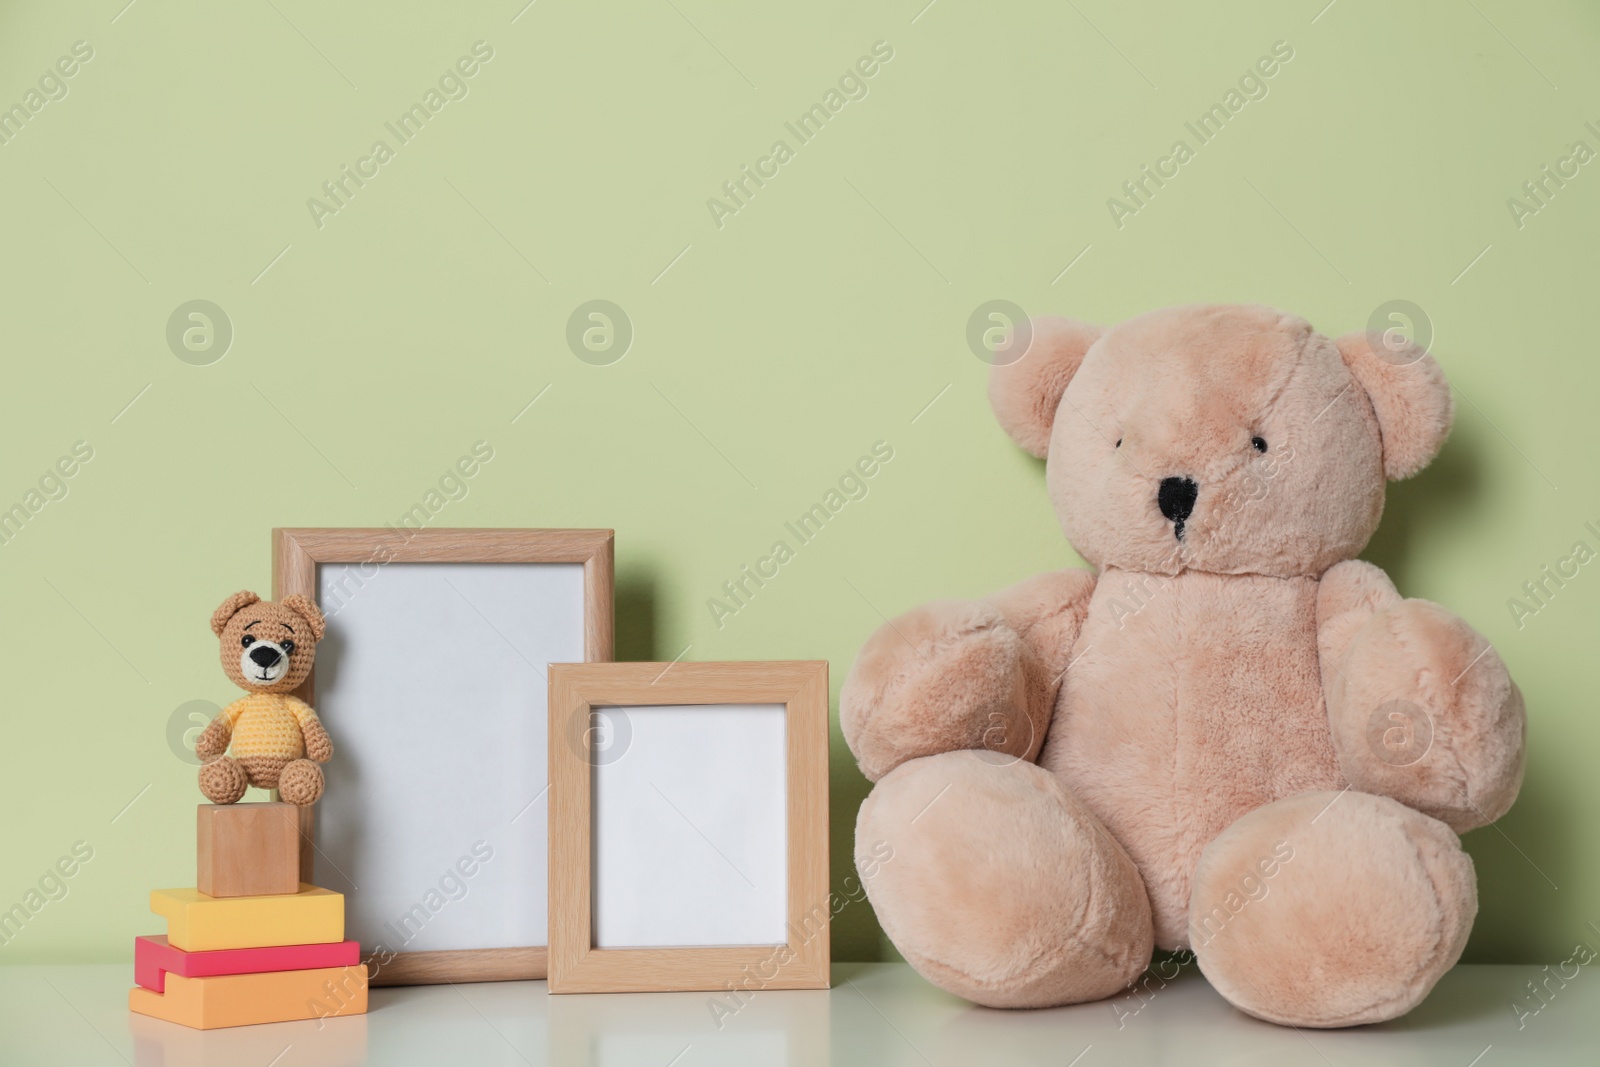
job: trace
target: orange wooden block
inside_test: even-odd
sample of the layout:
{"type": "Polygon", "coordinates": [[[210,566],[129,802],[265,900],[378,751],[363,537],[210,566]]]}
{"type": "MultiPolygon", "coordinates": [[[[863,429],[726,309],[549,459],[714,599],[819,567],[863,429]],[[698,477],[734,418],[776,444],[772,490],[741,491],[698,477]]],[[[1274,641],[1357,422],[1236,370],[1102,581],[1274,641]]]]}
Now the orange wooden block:
{"type": "Polygon", "coordinates": [[[285,803],[243,803],[230,805],[199,805],[197,812],[197,889],[212,898],[297,893],[300,882],[300,815],[297,805],[285,803]]]}
{"type": "Polygon", "coordinates": [[[129,1008],[133,1012],[203,1030],[237,1026],[364,1014],[368,1003],[366,966],[356,966],[194,978],[168,973],[163,994],[136,985],[129,993],[129,1008]]]}

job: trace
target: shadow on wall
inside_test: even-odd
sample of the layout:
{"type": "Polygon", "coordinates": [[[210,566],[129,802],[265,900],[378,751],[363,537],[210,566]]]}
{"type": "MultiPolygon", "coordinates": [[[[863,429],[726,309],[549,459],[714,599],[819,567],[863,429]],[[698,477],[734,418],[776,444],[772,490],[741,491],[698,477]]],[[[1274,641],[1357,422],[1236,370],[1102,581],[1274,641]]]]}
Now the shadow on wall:
{"type": "Polygon", "coordinates": [[[619,662],[647,662],[660,660],[657,636],[657,597],[654,579],[644,570],[629,569],[616,574],[614,593],[614,659],[619,662]]]}
{"type": "MultiPolygon", "coordinates": [[[[1571,799],[1564,799],[1531,765],[1523,786],[1511,810],[1495,824],[1468,832],[1462,839],[1478,876],[1479,911],[1462,963],[1549,963],[1530,949],[1527,936],[1531,916],[1554,904],[1558,887],[1578,880],[1578,838],[1571,799]],[[1541,842],[1564,843],[1561,848],[1539,847],[1541,842]]],[[[1594,945],[1593,931],[1578,928],[1565,936],[1594,945]]]]}
{"type": "Polygon", "coordinates": [[[873,786],[861,773],[839,729],[837,695],[844,676],[833,670],[831,680],[829,833],[831,885],[837,909],[830,922],[833,958],[837,961],[892,961],[901,958],[882,932],[870,904],[864,897],[864,887],[855,863],[855,825],[859,809],[873,786]]]}
{"type": "Polygon", "coordinates": [[[1433,463],[1411,479],[1389,485],[1382,523],[1361,557],[1384,569],[1404,597],[1418,595],[1411,585],[1410,566],[1418,551],[1432,540],[1432,534],[1471,519],[1473,510],[1481,509],[1481,470],[1482,442],[1477,433],[1459,425],[1433,463]]]}

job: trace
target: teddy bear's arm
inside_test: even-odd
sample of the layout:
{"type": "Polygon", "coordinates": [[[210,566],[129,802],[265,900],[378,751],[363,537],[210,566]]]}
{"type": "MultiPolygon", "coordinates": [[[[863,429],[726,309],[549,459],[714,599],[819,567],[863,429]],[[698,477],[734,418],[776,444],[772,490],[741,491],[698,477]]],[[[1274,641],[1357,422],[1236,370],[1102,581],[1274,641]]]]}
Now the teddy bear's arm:
{"type": "Polygon", "coordinates": [[[225,754],[229,744],[233,727],[249,699],[245,697],[235,701],[220,711],[202,732],[196,741],[195,748],[196,755],[204,762],[225,754]]]}
{"type": "Polygon", "coordinates": [[[1377,566],[1361,560],[1351,560],[1336,564],[1325,573],[1319,585],[1317,602],[1318,638],[1323,661],[1342,658],[1359,628],[1378,611],[1400,602],[1402,598],[1385,572],[1377,566]]]}
{"type": "Polygon", "coordinates": [[[1318,627],[1324,689],[1334,745],[1343,773],[1355,789],[1394,798],[1441,820],[1460,832],[1495,821],[1510,807],[1521,784],[1524,762],[1525,715],[1522,695],[1493,646],[1462,619],[1432,602],[1401,598],[1382,570],[1362,561],[1349,561],[1332,567],[1323,578],[1318,601],[1318,627]]]}
{"type": "Polygon", "coordinates": [[[1045,671],[1043,695],[1047,704],[1053,704],[1056,691],[1069,664],[1097,582],[1096,574],[1086,569],[1072,568],[1033,576],[984,598],[997,608],[1034,654],[1045,671]]]}
{"type": "Polygon", "coordinates": [[[224,715],[219,714],[208,725],[197,738],[195,745],[195,753],[203,761],[213,759],[223,754],[227,749],[231,735],[228,721],[224,715]]]}
{"type": "Polygon", "coordinates": [[[958,750],[984,749],[1031,760],[1038,754],[1060,682],[1087,609],[1096,578],[1087,570],[1069,570],[1032,577],[980,601],[939,600],[906,613],[880,627],[865,643],[840,692],[840,727],[865,776],[875,781],[908,759],[958,750]]]}
{"type": "Polygon", "coordinates": [[[302,733],[304,738],[307,756],[316,763],[326,763],[331,758],[333,749],[331,740],[318,719],[314,715],[302,724],[302,733]]]}
{"type": "Polygon", "coordinates": [[[332,756],[332,742],[312,707],[297,698],[290,697],[290,707],[300,726],[307,757],[317,763],[326,763],[332,756]]]}

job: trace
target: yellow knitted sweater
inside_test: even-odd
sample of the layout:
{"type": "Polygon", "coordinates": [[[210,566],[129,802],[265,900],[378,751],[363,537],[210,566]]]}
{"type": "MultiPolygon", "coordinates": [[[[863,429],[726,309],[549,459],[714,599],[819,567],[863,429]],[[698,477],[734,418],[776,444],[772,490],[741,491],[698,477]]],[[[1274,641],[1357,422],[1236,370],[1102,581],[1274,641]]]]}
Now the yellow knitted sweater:
{"type": "Polygon", "coordinates": [[[315,712],[308,704],[289,694],[277,693],[252,693],[230,704],[223,711],[230,729],[233,755],[237,758],[258,756],[293,760],[305,757],[305,745],[302,729],[308,721],[316,722],[315,712]]]}

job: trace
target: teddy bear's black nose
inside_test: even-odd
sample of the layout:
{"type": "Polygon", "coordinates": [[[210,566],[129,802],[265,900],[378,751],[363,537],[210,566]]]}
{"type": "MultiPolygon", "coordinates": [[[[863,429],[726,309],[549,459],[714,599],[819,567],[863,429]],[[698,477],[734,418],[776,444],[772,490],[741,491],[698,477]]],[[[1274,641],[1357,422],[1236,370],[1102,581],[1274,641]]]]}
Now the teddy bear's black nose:
{"type": "Polygon", "coordinates": [[[1185,522],[1192,512],[1196,502],[1198,493],[1198,484],[1191,479],[1186,477],[1167,477],[1161,481],[1158,492],[1158,507],[1163,516],[1174,523],[1176,537],[1182,538],[1185,522]]]}
{"type": "Polygon", "coordinates": [[[258,643],[249,653],[250,660],[264,670],[273,667],[281,658],[281,654],[277,649],[258,643]]]}

